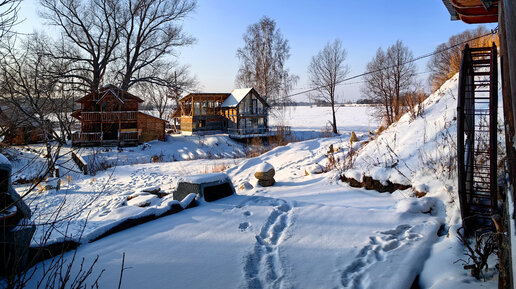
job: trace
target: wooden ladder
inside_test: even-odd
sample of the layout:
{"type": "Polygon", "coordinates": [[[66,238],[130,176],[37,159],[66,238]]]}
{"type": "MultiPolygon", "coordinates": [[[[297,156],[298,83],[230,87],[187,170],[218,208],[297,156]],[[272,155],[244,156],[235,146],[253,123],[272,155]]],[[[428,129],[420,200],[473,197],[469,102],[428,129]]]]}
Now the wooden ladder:
{"type": "Polygon", "coordinates": [[[462,53],[459,81],[457,116],[457,142],[458,164],[458,189],[462,220],[464,229],[467,235],[471,235],[476,232],[494,229],[491,218],[497,211],[497,116],[498,94],[497,55],[496,44],[491,47],[470,48],[467,44],[462,53]]]}

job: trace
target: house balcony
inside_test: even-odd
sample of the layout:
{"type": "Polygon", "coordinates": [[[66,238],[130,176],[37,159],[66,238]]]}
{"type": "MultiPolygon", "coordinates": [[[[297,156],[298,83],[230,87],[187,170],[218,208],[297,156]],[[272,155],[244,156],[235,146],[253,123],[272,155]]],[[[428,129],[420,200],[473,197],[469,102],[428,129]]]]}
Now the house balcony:
{"type": "Polygon", "coordinates": [[[237,129],[235,128],[228,128],[228,133],[231,138],[238,139],[242,139],[258,137],[264,137],[278,135],[290,135],[291,131],[290,127],[286,126],[276,126],[274,127],[255,127],[241,128],[237,129]]]}
{"type": "Polygon", "coordinates": [[[117,138],[106,138],[103,132],[76,132],[72,134],[72,146],[93,146],[98,145],[102,146],[107,145],[113,145],[120,146],[140,143],[140,139],[141,131],[137,130],[128,129],[118,130],[117,138]]]}
{"type": "Polygon", "coordinates": [[[81,116],[82,120],[88,122],[126,122],[137,121],[138,111],[121,111],[99,112],[86,112],[82,111],[81,116]]]}

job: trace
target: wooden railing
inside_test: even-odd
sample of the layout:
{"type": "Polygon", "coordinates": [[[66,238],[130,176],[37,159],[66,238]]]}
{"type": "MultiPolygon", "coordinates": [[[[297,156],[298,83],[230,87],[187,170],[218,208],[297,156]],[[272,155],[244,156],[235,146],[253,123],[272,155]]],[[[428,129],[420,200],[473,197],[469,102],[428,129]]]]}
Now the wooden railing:
{"type": "Polygon", "coordinates": [[[82,157],[78,155],[74,152],[72,150],[72,160],[74,161],[84,174],[85,175],[89,174],[88,173],[88,168],[87,164],[82,157]]]}
{"type": "Polygon", "coordinates": [[[119,141],[137,141],[139,138],[139,134],[137,130],[133,131],[120,131],[119,134],[119,141]]]}
{"type": "Polygon", "coordinates": [[[84,121],[112,122],[125,121],[136,121],[138,113],[137,111],[114,111],[112,112],[81,112],[81,116],[84,121]]]}
{"type": "Polygon", "coordinates": [[[85,133],[86,132],[79,133],[81,132],[77,132],[72,135],[72,141],[73,143],[78,142],[100,142],[102,138],[102,134],[101,132],[97,132],[85,133]]]}
{"type": "Polygon", "coordinates": [[[95,144],[97,143],[101,145],[104,143],[111,142],[131,141],[131,142],[135,141],[139,141],[139,136],[140,134],[138,130],[123,130],[118,132],[118,138],[112,139],[105,139],[102,132],[77,132],[72,135],[72,144],[77,145],[82,145],[95,144]]]}
{"type": "Polygon", "coordinates": [[[258,137],[276,135],[280,134],[283,135],[291,135],[291,128],[288,126],[275,126],[273,127],[260,127],[242,128],[238,129],[234,128],[228,128],[228,133],[230,137],[235,138],[241,138],[258,137]]]}

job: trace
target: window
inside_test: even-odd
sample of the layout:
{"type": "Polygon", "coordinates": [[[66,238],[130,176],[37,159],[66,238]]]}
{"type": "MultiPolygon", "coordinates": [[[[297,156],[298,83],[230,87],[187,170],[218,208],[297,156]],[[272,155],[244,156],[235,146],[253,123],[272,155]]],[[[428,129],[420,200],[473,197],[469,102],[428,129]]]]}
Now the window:
{"type": "Polygon", "coordinates": [[[258,108],[257,99],[252,99],[252,114],[257,114],[258,112],[258,108]]]}

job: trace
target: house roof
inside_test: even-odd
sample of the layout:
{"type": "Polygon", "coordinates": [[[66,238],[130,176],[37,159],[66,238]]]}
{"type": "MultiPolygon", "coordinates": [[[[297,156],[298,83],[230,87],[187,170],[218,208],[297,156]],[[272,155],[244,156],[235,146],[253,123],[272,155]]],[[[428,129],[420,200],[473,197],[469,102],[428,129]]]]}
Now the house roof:
{"type": "Polygon", "coordinates": [[[150,114],[139,111],[138,113],[142,115],[146,115],[145,116],[153,118],[160,121],[167,122],[169,121],[152,115],[150,114]]]}
{"type": "Polygon", "coordinates": [[[255,92],[257,97],[261,100],[261,102],[267,106],[269,106],[265,100],[259,95],[254,88],[244,88],[240,89],[237,89],[233,90],[231,94],[229,96],[221,105],[221,107],[229,108],[230,107],[236,107],[251,91],[255,92]]]}
{"type": "Polygon", "coordinates": [[[489,23],[498,21],[498,0],[442,0],[443,3],[448,10],[451,16],[451,20],[457,20],[459,19],[466,23],[470,24],[477,23],[489,23]]]}
{"type": "Polygon", "coordinates": [[[97,93],[92,92],[77,100],[76,102],[81,103],[87,101],[95,101],[94,96],[97,95],[99,96],[97,103],[101,101],[105,97],[110,94],[114,96],[122,103],[128,100],[134,100],[140,103],[144,102],[142,99],[126,91],[122,91],[119,87],[111,84],[108,84],[103,87],[99,89],[97,93]]]}
{"type": "Polygon", "coordinates": [[[219,99],[225,99],[231,94],[229,93],[191,93],[183,97],[178,101],[182,102],[186,101],[189,99],[193,97],[195,99],[214,99],[212,98],[219,99]]]}
{"type": "Polygon", "coordinates": [[[254,88],[244,88],[240,89],[234,89],[228,97],[222,104],[221,107],[236,107],[249,93],[254,88]]]}
{"type": "Polygon", "coordinates": [[[28,115],[36,116],[36,111],[28,106],[23,106],[19,108],[13,105],[0,105],[0,126],[28,127],[36,127],[40,125],[36,122],[34,118],[28,115]]]}

